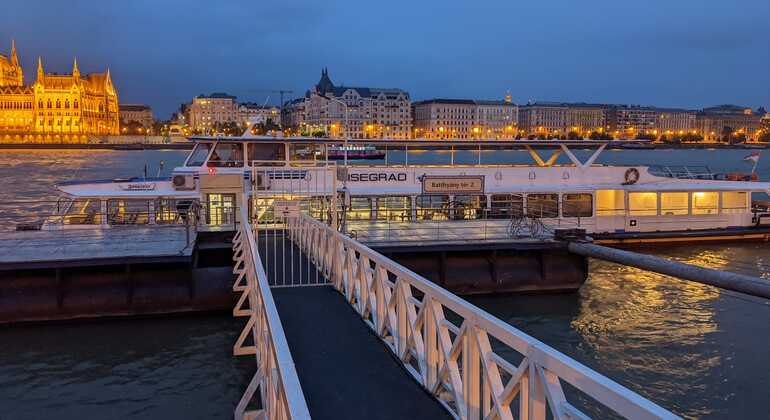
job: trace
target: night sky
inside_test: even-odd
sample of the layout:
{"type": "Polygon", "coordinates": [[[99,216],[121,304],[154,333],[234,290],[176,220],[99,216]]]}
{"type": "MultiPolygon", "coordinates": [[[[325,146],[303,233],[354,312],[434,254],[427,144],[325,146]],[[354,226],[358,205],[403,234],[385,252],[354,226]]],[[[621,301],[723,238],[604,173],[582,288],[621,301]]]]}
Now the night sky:
{"type": "Polygon", "coordinates": [[[417,100],[435,97],[502,98],[509,89],[516,103],[538,100],[602,102],[696,108],[729,102],[754,107],[770,105],[770,0],[747,0],[541,1],[537,2],[503,1],[240,1],[4,1],[0,18],[0,52],[9,53],[11,38],[15,38],[28,83],[34,80],[37,55],[43,56],[46,72],[71,72],[72,58],[77,55],[81,72],[103,71],[109,65],[122,103],[148,103],[159,118],[168,118],[178,105],[203,92],[224,91],[250,101],[278,103],[278,95],[258,89],[292,89],[298,97],[317,81],[322,67],[326,65],[335,84],[404,88],[417,100]]]}

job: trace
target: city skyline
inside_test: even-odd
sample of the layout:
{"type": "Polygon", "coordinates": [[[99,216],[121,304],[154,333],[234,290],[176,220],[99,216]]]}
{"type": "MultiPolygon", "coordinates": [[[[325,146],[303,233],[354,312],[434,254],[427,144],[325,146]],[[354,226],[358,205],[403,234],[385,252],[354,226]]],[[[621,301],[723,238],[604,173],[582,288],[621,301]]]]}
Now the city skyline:
{"type": "MultiPolygon", "coordinates": [[[[67,73],[75,55],[84,74],[110,67],[123,102],[151,104],[158,118],[166,119],[181,103],[200,93],[223,90],[245,101],[265,102],[267,94],[258,89],[290,89],[299,98],[315,80],[320,68],[329,66],[340,84],[403,88],[416,100],[443,97],[501,99],[509,90],[516,104],[534,100],[636,104],[697,109],[727,102],[754,108],[770,105],[770,49],[761,36],[770,6],[760,1],[747,0],[738,3],[705,5],[691,0],[672,4],[616,6],[612,3],[531,5],[487,4],[469,11],[452,4],[440,5],[393,3],[383,10],[355,3],[316,4],[303,2],[262,4],[257,8],[248,3],[195,7],[195,3],[170,3],[162,9],[143,2],[126,5],[79,2],[70,6],[29,1],[15,8],[17,13],[0,18],[0,53],[6,53],[15,38],[27,83],[38,56],[42,56],[47,70],[67,73]],[[24,16],[35,16],[36,25],[29,25],[24,16]]],[[[269,103],[278,103],[277,94],[270,94],[269,103]]]]}

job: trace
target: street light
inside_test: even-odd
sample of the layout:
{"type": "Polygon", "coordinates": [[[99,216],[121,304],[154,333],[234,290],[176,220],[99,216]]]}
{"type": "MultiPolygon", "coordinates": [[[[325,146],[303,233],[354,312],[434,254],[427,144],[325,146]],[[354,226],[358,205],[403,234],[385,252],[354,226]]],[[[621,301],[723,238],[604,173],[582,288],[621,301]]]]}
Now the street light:
{"type": "Polygon", "coordinates": [[[349,129],[348,118],[348,107],[346,103],[340,100],[330,97],[328,99],[344,106],[345,110],[345,129],[344,148],[343,146],[344,154],[343,152],[344,160],[344,165],[347,166],[348,160],[348,152],[347,154],[348,148],[349,129]]]}

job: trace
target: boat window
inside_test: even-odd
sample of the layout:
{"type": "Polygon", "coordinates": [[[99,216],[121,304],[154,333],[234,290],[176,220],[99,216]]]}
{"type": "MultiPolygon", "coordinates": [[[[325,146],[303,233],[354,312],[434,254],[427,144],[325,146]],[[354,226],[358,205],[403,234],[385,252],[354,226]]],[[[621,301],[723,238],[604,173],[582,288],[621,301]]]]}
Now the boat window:
{"type": "Polygon", "coordinates": [[[689,193],[685,192],[662,192],[660,199],[660,208],[661,206],[660,215],[689,215],[689,193]]]}
{"type": "Polygon", "coordinates": [[[233,225],[235,221],[235,194],[207,194],[207,207],[206,222],[210,225],[233,225]]]}
{"type": "Polygon", "coordinates": [[[562,204],[562,213],[563,217],[591,217],[593,212],[593,201],[591,193],[570,193],[563,195],[562,204]]]}
{"type": "Polygon", "coordinates": [[[63,224],[74,225],[79,225],[84,224],[88,225],[101,223],[101,204],[100,200],[90,199],[75,199],[63,219],[63,224]]]}
{"type": "Polygon", "coordinates": [[[255,224],[270,224],[275,223],[278,221],[275,215],[274,206],[275,198],[251,198],[249,203],[250,211],[249,217],[253,220],[255,224]]]}
{"type": "Polygon", "coordinates": [[[625,215],[625,209],[624,190],[596,190],[596,208],[597,216],[604,216],[625,215]]]}
{"type": "Polygon", "coordinates": [[[149,220],[150,208],[150,201],[146,200],[120,200],[112,199],[107,201],[107,207],[108,223],[112,225],[126,225],[147,224],[149,220]]]}
{"type": "Polygon", "coordinates": [[[315,196],[310,198],[309,205],[309,212],[312,217],[319,220],[326,220],[328,217],[329,205],[329,201],[326,197],[320,196],[315,196]]]}
{"type": "Polygon", "coordinates": [[[176,200],[164,199],[158,199],[155,215],[155,222],[158,224],[172,224],[177,222],[180,217],[180,213],[186,213],[192,203],[188,200],[181,200],[178,205],[176,200]]]}
{"type": "Polygon", "coordinates": [[[416,220],[447,220],[449,215],[448,207],[449,197],[446,195],[421,195],[416,197],[415,205],[416,207],[416,220]]]}
{"type": "Polygon", "coordinates": [[[558,201],[558,194],[527,194],[527,214],[530,217],[545,218],[555,218],[559,216],[558,201]]]}
{"type": "Polygon", "coordinates": [[[350,207],[347,213],[347,220],[370,220],[372,215],[372,199],[368,197],[350,197],[350,207]]]}
{"type": "Polygon", "coordinates": [[[452,217],[456,220],[471,220],[482,219],[486,213],[486,195],[455,195],[452,201],[452,217]]]}
{"type": "Polygon", "coordinates": [[[719,192],[692,192],[692,214],[696,215],[709,214],[717,214],[718,210],[719,192]]]}
{"type": "Polygon", "coordinates": [[[248,143],[248,161],[251,166],[284,166],[286,158],[284,144],[282,143],[248,143]]]}
{"type": "Polygon", "coordinates": [[[492,194],[490,202],[490,211],[489,218],[500,219],[508,219],[514,217],[520,217],[524,214],[523,205],[523,195],[519,194],[492,194]]]}
{"type": "Polygon", "coordinates": [[[197,167],[201,166],[205,162],[208,155],[211,149],[212,145],[211,143],[198,143],[190,155],[187,162],[185,166],[192,167],[197,167]]]}
{"type": "Polygon", "coordinates": [[[312,165],[319,161],[326,161],[325,144],[311,143],[291,143],[289,146],[289,154],[292,165],[298,165],[305,164],[312,165]]]}
{"type": "Polygon", "coordinates": [[[722,192],[722,213],[742,213],[747,210],[748,196],[747,192],[722,192]]]}
{"type": "Polygon", "coordinates": [[[629,215],[636,216],[653,216],[657,215],[657,192],[631,192],[628,194],[629,208],[629,215]]]}
{"type": "Polygon", "coordinates": [[[380,220],[403,221],[408,221],[411,217],[411,199],[407,196],[390,196],[386,197],[377,197],[377,219],[380,220]]]}
{"type": "Polygon", "coordinates": [[[216,146],[214,150],[209,157],[207,165],[211,167],[243,167],[243,153],[242,144],[238,143],[224,143],[220,142],[216,146]]]}

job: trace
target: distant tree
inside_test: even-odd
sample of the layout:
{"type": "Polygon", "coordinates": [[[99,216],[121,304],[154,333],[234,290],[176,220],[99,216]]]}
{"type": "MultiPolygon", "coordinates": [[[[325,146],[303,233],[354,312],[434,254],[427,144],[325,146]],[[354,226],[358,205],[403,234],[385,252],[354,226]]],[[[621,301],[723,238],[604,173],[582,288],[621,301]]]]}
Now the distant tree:
{"type": "Polygon", "coordinates": [[[515,140],[520,140],[522,138],[521,134],[517,134],[515,137],[515,140]]]}
{"type": "Polygon", "coordinates": [[[534,134],[529,134],[527,137],[528,140],[534,140],[538,137],[534,134]]]}
{"type": "Polygon", "coordinates": [[[567,135],[567,139],[570,140],[577,140],[582,139],[582,137],[578,132],[574,131],[569,131],[567,135]]]}
{"type": "Polygon", "coordinates": [[[728,143],[730,143],[734,140],[732,139],[732,135],[734,131],[732,127],[726,126],[724,127],[723,127],[720,134],[721,134],[721,141],[728,143]]]}
{"type": "Polygon", "coordinates": [[[758,138],[759,141],[762,142],[770,142],[770,130],[763,130],[763,131],[758,138]]]}
{"type": "Polygon", "coordinates": [[[696,142],[700,142],[704,140],[703,136],[699,134],[687,133],[682,136],[681,139],[682,142],[692,143],[696,142]]]}
{"type": "Polygon", "coordinates": [[[639,132],[635,137],[635,139],[640,140],[654,140],[657,138],[652,134],[647,133],[643,133],[639,132]]]}
{"type": "Polygon", "coordinates": [[[536,137],[540,140],[546,140],[547,138],[545,134],[540,134],[536,137]]]}
{"type": "Polygon", "coordinates": [[[745,143],[747,139],[747,137],[745,133],[739,133],[735,134],[730,138],[730,144],[736,144],[745,143]]]}
{"type": "Polygon", "coordinates": [[[605,133],[601,133],[597,131],[592,131],[589,135],[589,139],[594,140],[611,140],[614,138],[609,134],[605,133]]]}

